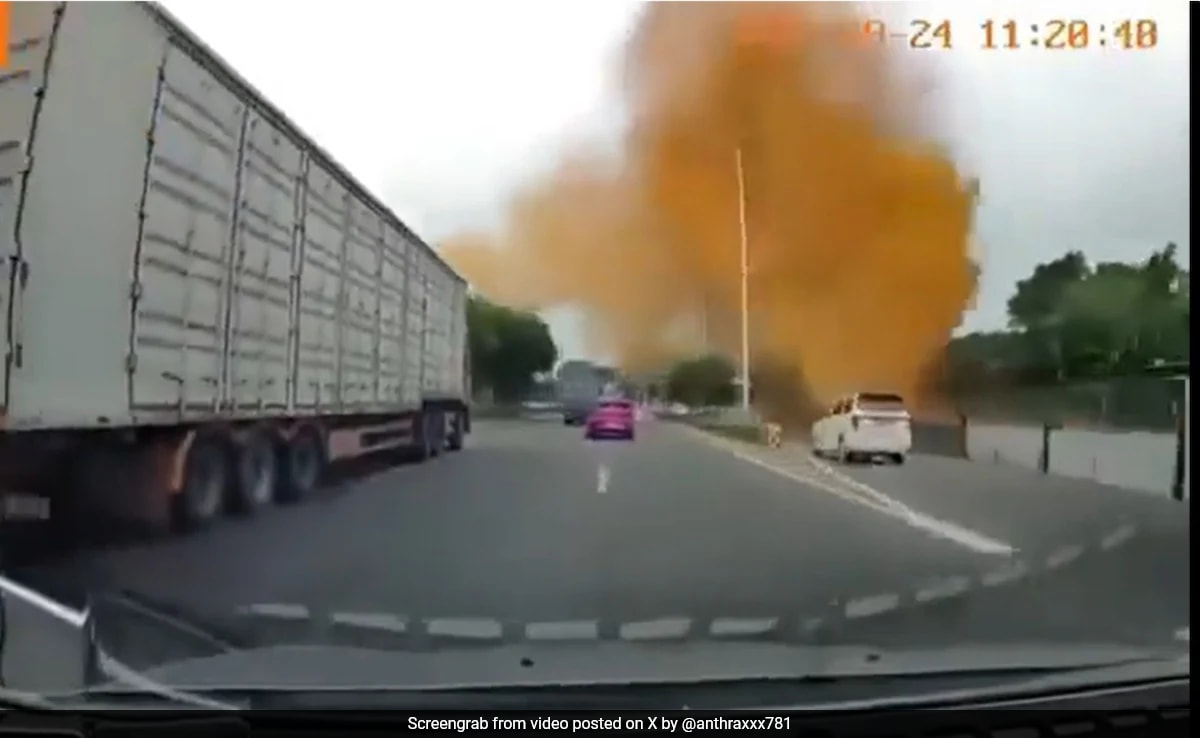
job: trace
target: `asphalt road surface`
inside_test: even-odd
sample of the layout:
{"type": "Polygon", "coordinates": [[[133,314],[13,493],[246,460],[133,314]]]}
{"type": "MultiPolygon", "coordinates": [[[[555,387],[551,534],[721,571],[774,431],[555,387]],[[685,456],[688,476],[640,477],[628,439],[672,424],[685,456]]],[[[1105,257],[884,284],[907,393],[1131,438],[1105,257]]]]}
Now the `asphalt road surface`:
{"type": "Polygon", "coordinates": [[[252,606],[262,613],[322,612],[459,624],[486,630],[489,623],[642,623],[650,629],[697,623],[713,631],[779,621],[817,640],[899,647],[972,642],[1170,644],[1189,638],[1189,509],[1185,503],[1015,469],[932,457],[912,457],[905,466],[844,466],[812,459],[804,448],[760,449],[732,444],[671,423],[644,422],[635,442],[585,442],[581,430],[554,422],[479,421],[465,451],[340,484],[301,506],[274,510],[254,520],[231,520],[187,538],[97,548],[11,575],[35,587],[60,582],[121,588],[208,612],[252,606]]]}

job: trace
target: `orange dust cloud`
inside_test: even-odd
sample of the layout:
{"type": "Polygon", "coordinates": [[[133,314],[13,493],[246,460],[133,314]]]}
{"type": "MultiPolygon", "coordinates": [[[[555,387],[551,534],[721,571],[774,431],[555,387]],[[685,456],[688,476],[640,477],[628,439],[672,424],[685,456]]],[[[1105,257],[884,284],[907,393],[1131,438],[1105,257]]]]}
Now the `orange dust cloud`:
{"type": "Polygon", "coordinates": [[[737,359],[740,343],[740,234],[737,150],[742,150],[749,271],[750,340],[753,370],[765,377],[757,400],[769,404],[772,385],[823,402],[841,392],[865,388],[916,394],[973,295],[977,276],[967,248],[974,196],[948,156],[921,134],[920,87],[905,70],[903,55],[917,52],[862,41],[862,18],[852,5],[813,3],[651,3],[625,49],[623,89],[632,114],[620,158],[575,153],[564,157],[550,175],[515,196],[503,233],[461,235],[442,244],[443,252],[481,292],[528,309],[573,304],[586,312],[589,337],[597,348],[616,354],[628,370],[650,370],[707,346],[737,359]]]}

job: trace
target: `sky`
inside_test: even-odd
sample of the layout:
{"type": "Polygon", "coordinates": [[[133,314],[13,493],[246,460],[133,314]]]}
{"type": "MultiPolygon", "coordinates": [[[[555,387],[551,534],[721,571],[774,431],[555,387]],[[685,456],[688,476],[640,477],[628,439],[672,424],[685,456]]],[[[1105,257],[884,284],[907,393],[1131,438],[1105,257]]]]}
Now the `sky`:
{"type": "MultiPolygon", "coordinates": [[[[428,241],[498,224],[515,187],[553,166],[566,149],[580,142],[616,142],[625,116],[615,89],[615,66],[641,3],[612,0],[554,2],[368,2],[345,0],[335,7],[249,0],[238,4],[200,0],[170,0],[164,4],[428,241]]],[[[1184,264],[1188,263],[1188,9],[1182,0],[1133,3],[1107,0],[951,1],[864,3],[868,14],[896,25],[918,18],[951,21],[954,49],[906,50],[931,72],[928,109],[961,169],[979,177],[983,188],[974,231],[984,274],[974,309],[965,316],[960,330],[1000,329],[1013,285],[1041,262],[1076,248],[1096,260],[1140,260],[1169,241],[1179,243],[1184,264]],[[1124,19],[1156,21],[1159,44],[1151,50],[979,49],[983,22],[1015,20],[1026,38],[1056,17],[1112,26],[1124,19]]],[[[563,357],[586,357],[577,315],[564,309],[546,315],[563,357]]]]}

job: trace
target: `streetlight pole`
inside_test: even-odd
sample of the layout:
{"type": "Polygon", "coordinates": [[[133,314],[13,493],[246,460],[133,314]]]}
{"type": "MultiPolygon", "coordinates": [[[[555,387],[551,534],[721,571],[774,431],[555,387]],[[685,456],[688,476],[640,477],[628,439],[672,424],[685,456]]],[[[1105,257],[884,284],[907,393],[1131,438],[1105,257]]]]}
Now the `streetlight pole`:
{"type": "Polygon", "coordinates": [[[741,329],[741,359],[742,409],[748,411],[750,407],[750,370],[748,300],[748,242],[747,233],[745,183],[742,150],[740,145],[736,151],[736,165],[738,188],[740,244],[741,329]]]}

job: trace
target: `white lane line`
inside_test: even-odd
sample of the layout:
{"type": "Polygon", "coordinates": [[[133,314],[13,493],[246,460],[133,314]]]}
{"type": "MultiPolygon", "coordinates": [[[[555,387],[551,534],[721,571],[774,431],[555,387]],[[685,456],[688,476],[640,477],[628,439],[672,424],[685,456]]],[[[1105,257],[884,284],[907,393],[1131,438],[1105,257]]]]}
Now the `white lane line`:
{"type": "Polygon", "coordinates": [[[82,627],[87,621],[87,612],[75,610],[5,577],[0,577],[0,591],[47,613],[57,619],[76,627],[82,627]]]}
{"type": "Polygon", "coordinates": [[[849,487],[869,496],[909,522],[912,526],[925,531],[939,538],[956,542],[979,553],[1010,556],[1015,552],[1014,548],[1010,545],[954,523],[938,519],[915,510],[907,505],[836,469],[831,465],[812,456],[810,463],[825,474],[849,487]]]}
{"type": "Polygon", "coordinates": [[[1072,544],[1063,546],[1053,551],[1047,556],[1046,565],[1047,569],[1057,569],[1077,559],[1083,552],[1082,546],[1072,544]]]}
{"type": "Polygon", "coordinates": [[[429,620],[425,629],[430,635],[437,636],[484,639],[492,640],[501,638],[503,631],[502,624],[495,620],[462,618],[444,618],[429,620]]]}
{"type": "Polygon", "coordinates": [[[285,619],[305,619],[309,617],[309,610],[304,605],[274,603],[260,603],[246,606],[238,609],[244,612],[250,613],[255,615],[285,619]]]}
{"type": "Polygon", "coordinates": [[[1175,633],[1175,639],[1184,642],[1190,643],[1190,626],[1179,629],[1175,633]]]}
{"type": "Polygon", "coordinates": [[[596,491],[600,494],[605,494],[608,490],[611,474],[607,465],[602,464],[598,466],[597,473],[597,482],[596,491]]]}
{"type": "Polygon", "coordinates": [[[691,620],[687,618],[664,618],[656,620],[625,623],[620,626],[620,638],[626,640],[647,640],[677,638],[685,636],[691,627],[691,620]]]}
{"type": "Polygon", "coordinates": [[[967,592],[970,586],[970,580],[966,577],[952,577],[917,591],[915,595],[916,601],[920,603],[949,598],[967,592]]]}
{"type": "Polygon", "coordinates": [[[803,476],[790,470],[779,467],[733,447],[725,447],[735,457],[768,470],[804,485],[820,489],[849,502],[866,507],[905,523],[917,529],[962,546],[976,553],[1010,556],[1017,552],[1011,545],[950,522],[940,520],[914,510],[894,500],[889,504],[867,499],[861,495],[847,492],[816,478],[803,476]]]}
{"type": "Polygon", "coordinates": [[[981,578],[981,583],[987,587],[998,586],[1018,580],[1028,573],[1028,567],[1022,562],[1017,562],[1013,564],[984,574],[981,578]]]}
{"type": "Polygon", "coordinates": [[[770,632],[777,626],[778,618],[718,618],[713,620],[710,626],[710,633],[714,636],[744,636],[765,634],[770,632]]]}
{"type": "Polygon", "coordinates": [[[595,639],[599,637],[599,631],[598,624],[594,621],[562,621],[558,622],[552,622],[530,623],[526,625],[526,637],[531,640],[568,640],[595,639]]]}
{"type": "Polygon", "coordinates": [[[866,484],[838,471],[830,464],[811,455],[807,461],[815,468],[849,487],[865,494],[884,506],[903,512],[911,512],[911,508],[888,496],[866,484]]]}
{"type": "Polygon", "coordinates": [[[1133,537],[1135,530],[1134,526],[1128,524],[1124,524],[1101,539],[1100,546],[1102,550],[1111,550],[1119,546],[1133,537]]]}
{"type": "Polygon", "coordinates": [[[394,615],[383,613],[364,613],[340,612],[332,614],[331,619],[334,625],[344,625],[390,632],[395,633],[404,633],[407,629],[407,623],[404,619],[394,615]]]}
{"type": "Polygon", "coordinates": [[[858,618],[876,615],[895,609],[899,606],[900,600],[899,596],[895,594],[880,594],[853,599],[846,603],[844,613],[847,618],[858,618]]]}

